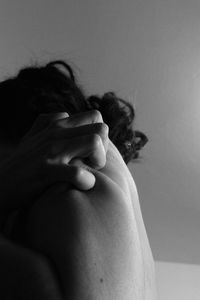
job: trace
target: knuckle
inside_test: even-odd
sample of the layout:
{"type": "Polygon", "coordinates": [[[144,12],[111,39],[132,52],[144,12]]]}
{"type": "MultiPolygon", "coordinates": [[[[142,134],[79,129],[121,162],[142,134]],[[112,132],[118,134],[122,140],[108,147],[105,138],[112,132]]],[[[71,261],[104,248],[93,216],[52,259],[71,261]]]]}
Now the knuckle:
{"type": "Polygon", "coordinates": [[[108,136],[109,128],[107,124],[103,123],[99,123],[97,127],[97,133],[104,137],[108,136]]]}
{"type": "Polygon", "coordinates": [[[92,148],[94,148],[95,149],[100,147],[98,146],[100,146],[102,142],[101,143],[101,138],[98,134],[94,134],[91,136],[91,140],[92,148]]]}
{"type": "Polygon", "coordinates": [[[102,116],[100,112],[101,111],[94,109],[96,110],[93,110],[91,111],[92,117],[95,122],[102,122],[103,121],[102,116]]]}

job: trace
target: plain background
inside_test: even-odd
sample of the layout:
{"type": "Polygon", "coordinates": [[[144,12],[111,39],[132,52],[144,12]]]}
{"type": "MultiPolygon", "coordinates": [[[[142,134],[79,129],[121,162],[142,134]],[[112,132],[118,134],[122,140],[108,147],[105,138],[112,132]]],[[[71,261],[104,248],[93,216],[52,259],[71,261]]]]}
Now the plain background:
{"type": "Polygon", "coordinates": [[[88,94],[114,91],[135,106],[137,115],[135,127],[146,132],[150,141],[143,151],[140,162],[129,166],[138,187],[144,220],[152,249],[156,262],[160,299],[200,299],[200,235],[200,199],[199,195],[200,181],[200,35],[200,0],[194,0],[78,0],[48,0],[20,1],[0,0],[0,80],[14,74],[18,69],[28,64],[39,62],[43,63],[53,59],[65,59],[72,64],[81,83],[88,94]],[[193,291],[192,298],[187,295],[193,291]]]}

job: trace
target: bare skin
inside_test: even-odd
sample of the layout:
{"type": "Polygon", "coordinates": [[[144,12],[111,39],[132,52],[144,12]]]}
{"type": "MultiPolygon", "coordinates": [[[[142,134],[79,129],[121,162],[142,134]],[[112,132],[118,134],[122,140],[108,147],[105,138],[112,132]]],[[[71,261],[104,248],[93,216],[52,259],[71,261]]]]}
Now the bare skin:
{"type": "Polygon", "coordinates": [[[41,123],[40,119],[35,123],[31,131],[27,134],[19,145],[14,147],[12,153],[1,162],[0,169],[0,190],[1,196],[0,207],[3,214],[22,207],[30,203],[42,193],[47,188],[56,182],[63,181],[69,186],[73,184],[80,189],[88,189],[94,186],[95,178],[90,173],[74,166],[69,166],[69,162],[75,157],[80,157],[88,160],[88,163],[97,168],[101,168],[105,165],[108,129],[106,124],[102,123],[102,117],[98,111],[92,111],[87,113],[83,113],[77,116],[68,118],[62,118],[58,117],[52,120],[52,116],[45,117],[51,120],[47,126],[41,130],[39,130],[41,123]]]}
{"type": "MultiPolygon", "coordinates": [[[[77,156],[81,157],[96,168],[101,168],[105,163],[107,129],[98,111],[91,111],[68,119],[66,116],[53,116],[53,121],[51,116],[43,116],[36,122],[31,130],[17,148],[6,144],[0,147],[2,158],[0,172],[0,193],[1,197],[0,206],[0,227],[2,231],[3,224],[9,213],[23,208],[32,205],[41,194],[57,182],[64,182],[66,188],[72,186],[85,190],[92,188],[95,182],[95,177],[82,168],[75,166],[71,166],[67,163],[77,156]]],[[[0,297],[4,299],[54,299],[59,300],[61,296],[55,276],[48,258],[27,248],[21,246],[14,243],[1,234],[0,239],[0,297]]]]}
{"type": "MultiPolygon", "coordinates": [[[[75,188],[69,188],[69,181],[55,184],[42,193],[29,212],[27,228],[28,234],[28,245],[32,250],[15,245],[13,255],[15,261],[21,257],[22,272],[18,275],[30,288],[36,286],[41,299],[76,299],[109,300],[156,299],[155,284],[154,264],[141,214],[137,192],[134,182],[121,156],[113,144],[105,138],[105,134],[101,134],[105,151],[107,151],[106,164],[102,170],[102,161],[103,151],[100,150],[93,160],[93,166],[83,163],[83,159],[77,159],[75,154],[67,165],[72,168],[86,169],[95,175],[95,185],[90,181],[84,181],[84,176],[74,177],[75,188]],[[37,281],[30,276],[24,278],[24,274],[38,274],[37,281]],[[27,259],[23,260],[23,251],[29,254],[27,259]],[[89,188],[88,182],[94,188],[89,188]],[[80,190],[80,185],[86,187],[80,190]],[[16,249],[21,250],[16,253],[16,249]]],[[[56,164],[60,159],[59,154],[55,160],[56,164]]],[[[32,299],[40,299],[39,296],[32,299]]],[[[4,275],[0,273],[1,279],[4,275]]],[[[86,133],[82,130],[81,134],[86,133]]]]}
{"type": "Polygon", "coordinates": [[[63,300],[62,293],[61,295],[59,283],[55,275],[50,262],[45,256],[35,252],[30,249],[17,245],[4,237],[4,236],[0,234],[0,298],[6,300],[50,300],[63,300]]]}
{"type": "MultiPolygon", "coordinates": [[[[156,299],[156,290],[155,283],[154,262],[142,218],[139,203],[137,192],[134,182],[121,156],[115,147],[110,141],[108,149],[106,166],[100,170],[90,169],[95,174],[96,180],[94,188],[89,191],[67,190],[64,184],[56,186],[50,190],[35,204],[30,213],[28,227],[29,242],[32,247],[50,258],[56,269],[61,283],[64,299],[70,299],[75,300],[82,299],[101,300],[120,299],[131,300],[149,300],[156,299]]],[[[80,160],[74,160],[73,165],[83,165],[80,160]]]]}

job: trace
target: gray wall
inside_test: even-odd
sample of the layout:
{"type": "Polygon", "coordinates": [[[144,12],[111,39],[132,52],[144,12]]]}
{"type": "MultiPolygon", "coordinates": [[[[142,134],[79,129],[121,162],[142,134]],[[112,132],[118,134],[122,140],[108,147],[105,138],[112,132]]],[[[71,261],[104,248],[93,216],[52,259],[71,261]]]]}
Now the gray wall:
{"type": "Polygon", "coordinates": [[[200,289],[199,285],[200,271],[200,266],[191,264],[184,264],[164,262],[156,262],[157,283],[158,297],[159,300],[178,300],[176,299],[186,300],[190,299],[195,300],[200,300],[200,289]]]}
{"type": "Polygon", "coordinates": [[[138,186],[144,219],[155,259],[160,260],[193,263],[200,263],[200,201],[199,197],[200,159],[200,111],[200,1],[190,0],[109,0],[94,0],[48,1],[36,0],[31,2],[23,0],[18,1],[0,0],[0,7],[0,78],[11,75],[21,66],[37,61],[44,62],[50,59],[61,58],[67,59],[74,66],[78,76],[88,92],[101,93],[109,90],[113,90],[135,105],[137,113],[136,127],[146,132],[149,137],[150,141],[143,152],[142,162],[129,166],[138,186]]]}

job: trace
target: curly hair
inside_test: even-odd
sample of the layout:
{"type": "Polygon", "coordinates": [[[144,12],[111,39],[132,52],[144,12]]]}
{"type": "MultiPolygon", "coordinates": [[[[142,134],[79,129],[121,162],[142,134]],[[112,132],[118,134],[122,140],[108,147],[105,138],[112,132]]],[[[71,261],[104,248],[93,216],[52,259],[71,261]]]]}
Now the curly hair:
{"type": "Polygon", "coordinates": [[[133,159],[139,158],[139,152],[147,142],[148,140],[145,134],[137,130],[133,130],[133,124],[135,116],[134,108],[126,101],[116,96],[115,92],[110,92],[106,93],[101,97],[97,95],[86,96],[83,90],[77,82],[75,75],[70,65],[60,59],[49,63],[43,66],[32,66],[21,69],[16,76],[5,80],[0,83],[0,137],[5,140],[10,141],[14,143],[18,143],[22,137],[26,134],[40,113],[45,113],[66,111],[71,115],[89,110],[96,109],[100,111],[104,121],[109,127],[109,137],[118,149],[126,163],[133,159]]]}

